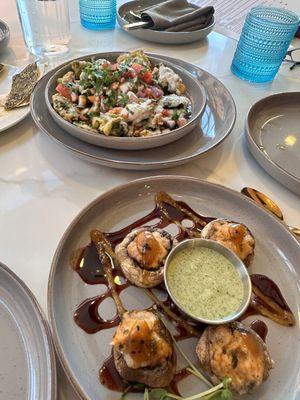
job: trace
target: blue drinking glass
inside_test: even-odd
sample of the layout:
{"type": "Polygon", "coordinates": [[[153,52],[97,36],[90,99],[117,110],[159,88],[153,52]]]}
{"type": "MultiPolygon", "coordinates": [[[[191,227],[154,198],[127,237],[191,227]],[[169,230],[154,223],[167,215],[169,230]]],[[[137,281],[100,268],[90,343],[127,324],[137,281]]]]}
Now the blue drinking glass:
{"type": "Polygon", "coordinates": [[[115,27],[116,19],[116,0],[79,0],[80,18],[82,26],[88,29],[95,30],[99,30],[112,29],[115,27]]]}
{"type": "Polygon", "coordinates": [[[287,50],[295,34],[299,25],[299,17],[294,13],[284,9],[269,7],[255,7],[251,9],[246,18],[243,28],[231,66],[231,71],[237,76],[242,79],[253,82],[268,82],[273,80],[285,56],[287,50]]]}

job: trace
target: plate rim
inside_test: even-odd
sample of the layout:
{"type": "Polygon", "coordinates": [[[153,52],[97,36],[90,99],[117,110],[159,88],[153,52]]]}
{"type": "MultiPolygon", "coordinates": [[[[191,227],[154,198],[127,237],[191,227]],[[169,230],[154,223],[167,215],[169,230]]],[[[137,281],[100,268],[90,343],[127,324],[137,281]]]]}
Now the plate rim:
{"type": "MultiPolygon", "coordinates": [[[[239,192],[235,190],[222,185],[194,177],[182,175],[172,175],[165,174],[161,175],[157,175],[131,180],[131,181],[116,185],[99,195],[82,209],[73,219],[64,232],[59,241],[52,259],[47,288],[47,303],[48,315],[51,327],[54,346],[62,367],[75,391],[77,393],[81,400],[92,400],[86,396],[80,384],[73,373],[67,360],[60,342],[58,334],[55,328],[56,325],[54,315],[53,297],[54,279],[57,267],[57,259],[65,242],[73,228],[84,215],[100,201],[104,198],[131,185],[142,183],[149,184],[150,182],[162,180],[175,180],[173,181],[183,180],[207,185],[216,188],[221,188],[222,190],[238,197],[270,217],[276,223],[283,228],[295,244],[300,248],[300,243],[283,222],[276,217],[271,212],[260,206],[252,200],[239,192]]],[[[300,276],[294,268],[294,270],[296,277],[298,295],[300,292],[300,276]]]]}
{"type": "Polygon", "coordinates": [[[57,398],[57,373],[55,351],[51,329],[50,324],[47,319],[45,314],[32,291],[18,275],[10,269],[7,265],[0,261],[0,270],[4,271],[12,280],[20,286],[25,296],[27,296],[31,303],[35,312],[41,323],[42,328],[44,331],[46,341],[42,340],[44,344],[47,344],[47,352],[49,355],[49,359],[51,368],[50,373],[51,378],[49,383],[50,395],[49,399],[54,400],[57,398]]]}
{"type": "Polygon", "coordinates": [[[294,182],[294,184],[300,185],[300,178],[297,177],[286,170],[277,164],[268,156],[261,150],[254,138],[251,130],[249,124],[250,113],[253,111],[254,107],[260,106],[258,104],[263,104],[266,100],[282,96],[287,97],[292,94],[300,96],[300,91],[294,91],[290,92],[280,92],[274,93],[268,96],[263,97],[250,106],[246,115],[245,122],[245,130],[248,146],[253,156],[269,176],[270,175],[278,181],[283,185],[294,192],[300,194],[300,187],[297,189],[293,189],[289,183],[287,184],[284,179],[278,178],[278,172],[282,176],[287,175],[284,177],[294,182]],[[267,163],[272,171],[271,173],[265,166],[264,163],[267,163]],[[265,162],[261,161],[261,157],[265,162]]]}
{"type": "MultiPolygon", "coordinates": [[[[178,60],[198,70],[203,72],[216,81],[224,88],[229,96],[233,108],[234,116],[228,129],[218,141],[210,148],[203,153],[193,155],[186,157],[179,157],[175,160],[169,161],[153,161],[146,163],[143,161],[124,161],[114,160],[108,157],[104,158],[99,156],[92,155],[78,149],[75,149],[69,145],[64,143],[55,137],[45,129],[35,114],[33,104],[33,99],[36,94],[37,88],[40,82],[45,81],[47,77],[54,73],[57,69],[70,62],[70,60],[65,63],[59,65],[51,70],[39,80],[32,94],[30,102],[30,109],[31,115],[36,125],[49,137],[57,143],[66,148],[74,154],[81,158],[99,160],[105,165],[111,164],[110,167],[118,168],[121,165],[125,167],[142,167],[146,165],[147,169],[152,169],[150,168],[159,166],[166,167],[171,167],[190,162],[212,150],[218,146],[227,138],[234,128],[237,116],[237,110],[234,98],[231,93],[223,83],[216,77],[200,67],[185,60],[178,60]]],[[[174,62],[178,61],[176,58],[149,52],[148,55],[174,62]]],[[[91,57],[101,53],[95,53],[88,55],[91,57]]],[[[204,113],[206,108],[207,104],[204,108],[204,113]]]]}

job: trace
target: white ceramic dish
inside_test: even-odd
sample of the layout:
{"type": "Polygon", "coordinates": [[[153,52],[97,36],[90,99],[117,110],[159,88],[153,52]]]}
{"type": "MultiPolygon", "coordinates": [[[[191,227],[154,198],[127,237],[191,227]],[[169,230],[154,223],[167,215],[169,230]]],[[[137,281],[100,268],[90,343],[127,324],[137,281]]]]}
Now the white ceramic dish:
{"type": "Polygon", "coordinates": [[[0,398],[4,400],[56,400],[56,371],[55,356],[49,327],[44,315],[41,310],[34,296],[22,281],[4,265],[0,262],[0,339],[0,398]]]}
{"type": "MultiPolygon", "coordinates": [[[[163,61],[169,67],[173,69],[176,73],[180,75],[187,88],[186,95],[190,98],[192,105],[191,115],[186,125],[163,134],[151,137],[123,137],[107,136],[103,134],[95,134],[76,126],[62,118],[54,109],[52,105],[52,95],[56,93],[55,88],[57,85],[57,79],[61,77],[70,70],[70,62],[61,67],[52,75],[47,84],[45,94],[46,103],[49,113],[58,125],[67,132],[78,139],[96,146],[121,150],[139,150],[159,147],[170,143],[182,138],[191,131],[194,127],[198,125],[206,103],[206,96],[204,88],[199,81],[188,72],[176,65],[170,62],[162,60],[159,55],[151,55],[150,60],[153,66],[163,61]]],[[[89,60],[94,57],[97,59],[106,59],[113,62],[122,54],[126,52],[111,52],[109,53],[101,53],[84,56],[77,60],[89,60]]]]}
{"type": "MultiPolygon", "coordinates": [[[[300,245],[295,238],[281,222],[268,212],[243,195],[221,186],[185,176],[161,176],[138,180],[116,187],[97,198],[78,215],[67,229],[58,246],[53,261],[49,280],[48,301],[49,316],[52,326],[54,340],[59,357],[71,381],[81,398],[85,400],[115,400],[120,398],[120,393],[110,391],[101,385],[98,379],[98,371],[104,359],[110,354],[113,329],[102,331],[95,334],[88,334],[76,325],[73,319],[73,314],[77,305],[87,298],[100,294],[105,290],[103,285],[86,285],[70,266],[70,257],[73,250],[89,243],[89,232],[93,227],[108,232],[120,229],[153,209],[155,192],[163,190],[172,196],[186,202],[194,209],[204,215],[227,218],[245,223],[253,234],[256,240],[255,256],[250,271],[267,275],[277,283],[296,317],[296,325],[292,327],[284,327],[262,317],[269,327],[267,345],[276,365],[269,379],[252,395],[242,396],[243,400],[296,400],[299,388],[300,341],[299,318],[299,279],[294,268],[299,271],[300,245]]],[[[149,301],[140,290],[131,287],[121,294],[126,307],[141,309],[149,307],[149,301]]],[[[205,389],[198,380],[189,377],[179,389],[187,396],[205,389]]],[[[103,315],[110,316],[114,314],[112,302],[102,303],[103,315]]],[[[190,346],[185,342],[184,349],[195,363],[195,341],[190,346]]],[[[129,400],[143,398],[139,395],[127,396],[129,400]]],[[[246,324],[256,318],[252,317],[245,320],[246,324]]],[[[177,368],[183,367],[180,363],[177,368]]]]}
{"type": "MultiPolygon", "coordinates": [[[[5,110],[3,106],[0,105],[0,132],[6,130],[11,127],[15,125],[25,118],[30,112],[30,107],[28,106],[18,108],[11,110],[5,110]]],[[[0,74],[0,102],[3,102],[5,97],[6,97],[10,90],[12,82],[12,76],[20,72],[20,69],[16,66],[5,64],[4,69],[0,74]]]]}
{"type": "Polygon", "coordinates": [[[234,126],[236,115],[235,103],[230,93],[222,83],[212,75],[198,67],[183,61],[170,58],[164,56],[163,59],[168,59],[184,68],[196,77],[204,87],[207,95],[207,103],[199,125],[184,138],[168,145],[161,147],[157,150],[134,151],[118,151],[97,147],[81,141],[68,134],[56,124],[45,108],[44,99],[46,84],[55,69],[38,82],[31,99],[31,111],[33,119],[39,128],[51,138],[70,151],[76,156],[90,162],[114,168],[137,170],[148,170],[161,169],[183,164],[193,160],[212,149],[223,141],[229,134],[234,126]]]}
{"type": "MultiPolygon", "coordinates": [[[[214,16],[212,21],[206,28],[199,30],[188,32],[169,32],[146,29],[131,30],[127,33],[133,36],[142,40],[170,45],[171,44],[183,44],[190,43],[202,40],[214,29],[215,21],[214,16]]],[[[138,12],[146,8],[156,4],[160,3],[160,1],[154,0],[136,0],[127,2],[120,6],[118,10],[117,17],[118,22],[122,29],[129,22],[136,22],[135,18],[128,18],[128,14],[130,10],[138,12]]]]}
{"type": "Polygon", "coordinates": [[[252,154],[263,168],[275,179],[294,192],[300,195],[300,138],[299,121],[300,99],[300,92],[286,92],[271,95],[260,100],[251,107],[246,118],[245,129],[248,146],[252,154]]]}

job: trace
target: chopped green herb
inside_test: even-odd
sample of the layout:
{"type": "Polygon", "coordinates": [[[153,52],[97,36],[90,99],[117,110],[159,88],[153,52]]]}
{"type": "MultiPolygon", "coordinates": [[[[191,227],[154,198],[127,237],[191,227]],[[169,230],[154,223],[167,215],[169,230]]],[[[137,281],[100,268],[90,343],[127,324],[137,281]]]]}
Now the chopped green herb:
{"type": "Polygon", "coordinates": [[[178,112],[175,110],[174,112],[173,110],[172,119],[176,122],[177,122],[179,118],[180,117],[178,112]]]}
{"type": "Polygon", "coordinates": [[[118,100],[118,104],[123,107],[125,107],[128,102],[129,98],[129,96],[127,94],[123,93],[121,93],[118,100]]]}

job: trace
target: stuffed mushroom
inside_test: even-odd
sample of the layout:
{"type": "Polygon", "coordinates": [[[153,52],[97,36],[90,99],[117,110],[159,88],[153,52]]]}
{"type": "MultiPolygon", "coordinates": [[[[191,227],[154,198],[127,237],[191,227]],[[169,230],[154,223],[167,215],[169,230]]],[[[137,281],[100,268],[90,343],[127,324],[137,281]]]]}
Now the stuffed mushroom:
{"type": "Polygon", "coordinates": [[[255,240],[249,229],[245,225],[241,223],[237,223],[226,219],[216,219],[207,224],[203,229],[201,233],[201,237],[205,239],[215,240],[216,241],[233,251],[245,264],[247,266],[249,266],[251,262],[254,255],[255,240]]]}
{"type": "Polygon", "coordinates": [[[268,378],[273,365],[265,343],[255,331],[238,322],[236,322],[226,325],[210,326],[205,329],[197,345],[196,351],[201,365],[204,370],[208,375],[213,383],[216,384],[226,377],[231,379],[230,386],[233,391],[239,394],[248,393],[257,388],[268,378]]]}
{"type": "Polygon", "coordinates": [[[116,368],[122,378],[130,382],[142,383],[150,387],[164,387],[170,384],[174,376],[176,368],[176,355],[170,335],[161,321],[153,312],[145,310],[127,312],[122,316],[122,320],[116,331],[113,340],[113,355],[116,368]]]}
{"type": "Polygon", "coordinates": [[[120,244],[116,247],[115,251],[118,262],[126,278],[132,283],[137,286],[147,288],[153,287],[159,284],[163,281],[164,265],[166,259],[173,246],[173,241],[171,235],[162,229],[146,227],[142,227],[134,230],[128,234],[120,244]]]}

